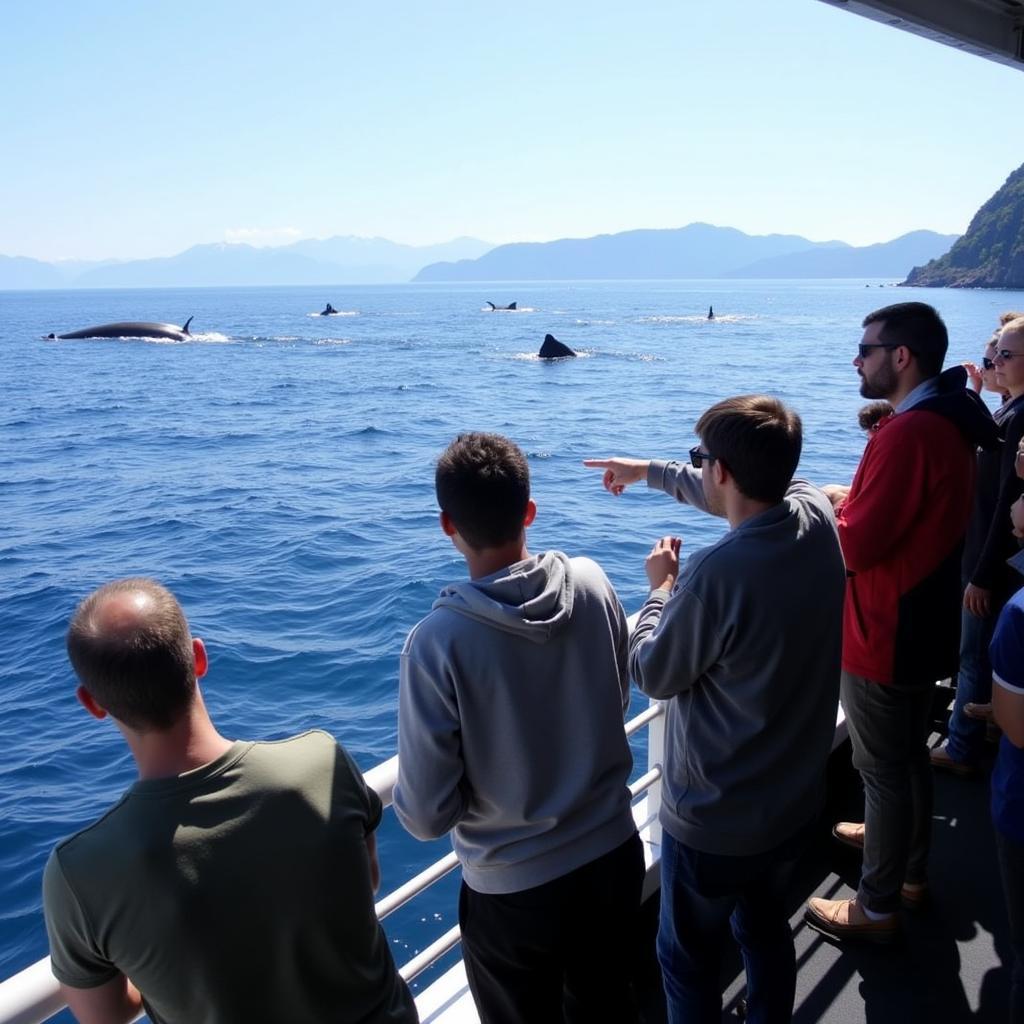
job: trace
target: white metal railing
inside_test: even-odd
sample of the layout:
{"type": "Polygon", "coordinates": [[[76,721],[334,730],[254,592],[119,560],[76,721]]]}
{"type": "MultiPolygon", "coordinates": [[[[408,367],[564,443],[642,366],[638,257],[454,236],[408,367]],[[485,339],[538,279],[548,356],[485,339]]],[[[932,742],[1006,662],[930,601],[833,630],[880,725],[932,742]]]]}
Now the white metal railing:
{"type": "MultiPolygon", "coordinates": [[[[648,879],[644,891],[645,899],[658,885],[657,859],[660,848],[661,834],[656,812],[661,800],[662,757],[664,738],[664,703],[653,700],[647,709],[625,724],[626,735],[630,736],[649,724],[648,770],[629,787],[633,799],[646,795],[646,799],[634,806],[634,816],[651,849],[648,853],[648,879]]],[[[41,1024],[65,1007],[58,983],[50,969],[50,959],[46,957],[0,983],[0,1024],[41,1024]]],[[[457,867],[456,854],[450,852],[379,900],[375,906],[378,918],[382,920],[457,867]]],[[[459,926],[455,925],[426,948],[415,955],[398,970],[405,981],[415,978],[460,942],[459,926]]],[[[393,803],[393,792],[398,773],[398,760],[397,755],[365,772],[366,783],[377,793],[386,808],[393,803]]]]}

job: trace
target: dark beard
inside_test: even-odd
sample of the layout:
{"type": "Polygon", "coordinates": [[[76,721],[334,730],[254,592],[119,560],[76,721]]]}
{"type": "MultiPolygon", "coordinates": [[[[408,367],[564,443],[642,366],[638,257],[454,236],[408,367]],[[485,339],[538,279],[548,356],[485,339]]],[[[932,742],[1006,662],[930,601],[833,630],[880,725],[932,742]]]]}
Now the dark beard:
{"type": "Polygon", "coordinates": [[[890,366],[886,365],[877,372],[870,382],[865,375],[861,379],[860,392],[861,396],[870,399],[888,399],[895,391],[897,381],[895,373],[890,366]]]}

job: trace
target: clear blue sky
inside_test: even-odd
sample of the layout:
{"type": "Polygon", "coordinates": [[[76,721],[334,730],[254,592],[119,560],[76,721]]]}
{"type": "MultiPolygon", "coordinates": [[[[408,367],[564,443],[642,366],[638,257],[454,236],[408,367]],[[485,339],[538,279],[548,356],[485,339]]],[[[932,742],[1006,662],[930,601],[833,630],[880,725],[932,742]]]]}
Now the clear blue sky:
{"type": "Polygon", "coordinates": [[[418,245],[468,234],[489,241],[539,240],[706,221],[755,233],[784,232],[867,245],[919,227],[957,233],[1024,156],[1013,140],[1024,100],[1024,74],[873,23],[812,0],[646,0],[625,4],[600,0],[527,0],[499,7],[459,1],[356,3],[340,0],[182,0],[167,4],[123,0],[14,0],[4,5],[0,119],[0,253],[45,259],[165,256],[199,242],[249,239],[261,244],[338,234],[377,235],[418,245]]]}

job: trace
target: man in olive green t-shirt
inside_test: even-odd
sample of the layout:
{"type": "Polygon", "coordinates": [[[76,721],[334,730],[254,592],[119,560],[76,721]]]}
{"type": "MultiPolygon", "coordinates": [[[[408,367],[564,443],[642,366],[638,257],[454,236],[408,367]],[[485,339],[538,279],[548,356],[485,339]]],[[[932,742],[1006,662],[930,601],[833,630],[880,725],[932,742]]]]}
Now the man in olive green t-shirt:
{"type": "Polygon", "coordinates": [[[44,872],[44,903],[53,971],[72,1010],[83,1024],[119,1024],[145,1010],[154,1024],[356,1024],[408,1024],[418,1019],[410,992],[397,973],[372,903],[379,876],[374,835],[382,805],[345,751],[327,733],[311,732],[275,743],[233,742],[218,735],[196,685],[208,665],[203,641],[193,638],[175,597],[150,579],[127,579],[106,585],[81,602],[68,631],[68,653],[80,682],[77,698],[94,717],[113,717],[136,761],[140,778],[99,821],[56,846],[44,872]]]}

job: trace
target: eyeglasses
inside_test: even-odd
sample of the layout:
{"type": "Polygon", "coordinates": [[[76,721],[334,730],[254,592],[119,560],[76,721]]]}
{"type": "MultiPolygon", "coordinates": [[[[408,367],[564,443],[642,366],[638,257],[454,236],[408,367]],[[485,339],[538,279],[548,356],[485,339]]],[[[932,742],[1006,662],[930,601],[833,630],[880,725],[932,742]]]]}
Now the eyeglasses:
{"type": "Polygon", "coordinates": [[[861,343],[858,346],[859,359],[865,360],[869,357],[872,349],[893,349],[901,346],[890,344],[867,344],[861,343]]]}
{"type": "Polygon", "coordinates": [[[994,364],[993,360],[988,357],[982,357],[982,365],[984,370],[990,370],[994,368],[994,364]]]}
{"type": "Polygon", "coordinates": [[[696,469],[701,469],[704,461],[710,463],[716,461],[715,457],[706,452],[701,450],[699,445],[689,449],[689,455],[691,466],[696,469]]]}
{"type": "Polygon", "coordinates": [[[1022,352],[1015,352],[1004,349],[1000,349],[995,352],[995,357],[1005,362],[1011,361],[1014,358],[1024,355],[1022,352]]]}

